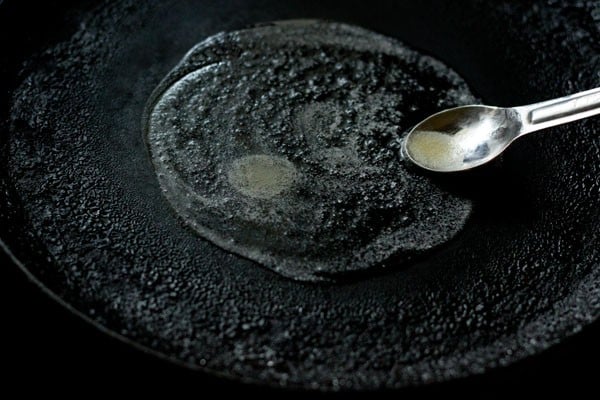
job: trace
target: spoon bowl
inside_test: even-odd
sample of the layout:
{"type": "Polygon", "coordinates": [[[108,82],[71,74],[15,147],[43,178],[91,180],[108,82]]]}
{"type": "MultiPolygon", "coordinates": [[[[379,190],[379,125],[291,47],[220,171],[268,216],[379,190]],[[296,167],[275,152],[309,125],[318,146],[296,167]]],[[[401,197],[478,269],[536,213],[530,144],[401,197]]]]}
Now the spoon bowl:
{"type": "Polygon", "coordinates": [[[521,125],[521,120],[519,114],[511,109],[480,105],[469,105],[450,109],[434,114],[417,125],[412,129],[404,142],[404,153],[413,162],[423,168],[434,171],[447,172],[469,169],[486,163],[500,154],[518,135],[521,125]]]}

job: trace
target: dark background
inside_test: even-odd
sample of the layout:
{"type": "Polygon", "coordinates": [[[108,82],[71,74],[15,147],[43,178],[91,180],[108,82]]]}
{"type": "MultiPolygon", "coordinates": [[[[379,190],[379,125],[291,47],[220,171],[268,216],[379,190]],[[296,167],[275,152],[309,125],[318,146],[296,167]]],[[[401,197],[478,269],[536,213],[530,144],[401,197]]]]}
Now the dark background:
{"type": "MultiPolygon", "coordinates": [[[[148,355],[105,334],[75,316],[51,299],[34,284],[0,251],[0,318],[1,361],[4,366],[0,388],[4,391],[15,389],[23,394],[33,390],[47,393],[94,392],[153,394],[163,391],[195,394],[200,397],[209,391],[217,391],[223,396],[234,394],[269,396],[292,396],[287,392],[275,391],[265,388],[244,386],[190,371],[148,355]]],[[[538,356],[524,360],[509,367],[498,369],[484,375],[428,387],[405,389],[401,395],[414,395],[433,394],[441,397],[468,392],[489,396],[509,391],[514,392],[531,391],[538,394],[551,393],[565,389],[575,396],[577,391],[589,391],[593,394],[599,385],[600,371],[598,360],[600,353],[600,320],[577,334],[538,356]]],[[[19,35],[28,34],[30,27],[40,24],[52,24],[53,1],[32,5],[44,7],[44,12],[36,13],[40,20],[19,21],[17,28],[0,27],[0,45],[5,46],[11,42],[9,32],[19,35]]],[[[0,73],[8,73],[3,66],[0,59],[0,73]]],[[[399,393],[391,393],[396,399],[399,393]]],[[[311,398],[322,397],[310,394],[311,398]]],[[[21,49],[25,53],[30,49],[21,49]]]]}

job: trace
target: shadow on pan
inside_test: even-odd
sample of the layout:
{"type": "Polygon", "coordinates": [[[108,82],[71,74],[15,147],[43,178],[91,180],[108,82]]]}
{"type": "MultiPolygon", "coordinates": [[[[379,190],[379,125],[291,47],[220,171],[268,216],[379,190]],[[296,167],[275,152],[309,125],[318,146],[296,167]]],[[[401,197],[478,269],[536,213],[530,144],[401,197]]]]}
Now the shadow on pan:
{"type": "Polygon", "coordinates": [[[415,48],[435,56],[457,71],[485,103],[503,105],[526,104],[599,85],[598,6],[590,3],[577,6],[470,2],[459,10],[440,0],[401,5],[394,2],[219,2],[165,2],[141,5],[125,1],[108,3],[87,2],[57,8],[57,21],[50,27],[32,10],[10,2],[2,5],[0,18],[24,18],[40,28],[2,38],[10,60],[2,65],[9,94],[2,97],[0,236],[5,246],[34,279],[83,316],[116,335],[192,368],[234,379],[282,387],[339,390],[395,388],[442,381],[480,373],[542,351],[597,319],[599,310],[598,221],[600,151],[597,118],[548,131],[546,135],[524,139],[497,164],[467,176],[431,177],[444,187],[472,198],[476,211],[462,234],[449,246],[408,268],[358,278],[340,285],[309,285],[287,280],[201,240],[180,225],[161,196],[141,139],[140,116],[149,93],[188,49],[207,36],[259,22],[293,18],[321,18],[356,24],[400,39],[415,48]],[[70,69],[73,42],[80,46],[77,75],[70,69]],[[44,96],[14,96],[30,91],[44,96]],[[14,110],[32,110],[15,116],[14,110]]]}

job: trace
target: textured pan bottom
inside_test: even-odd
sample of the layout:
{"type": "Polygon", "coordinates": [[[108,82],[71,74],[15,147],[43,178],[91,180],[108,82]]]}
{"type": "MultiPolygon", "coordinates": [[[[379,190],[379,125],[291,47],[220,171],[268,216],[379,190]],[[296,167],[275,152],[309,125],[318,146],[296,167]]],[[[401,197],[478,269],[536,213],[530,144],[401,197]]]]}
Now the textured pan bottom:
{"type": "Polygon", "coordinates": [[[213,36],[194,47],[154,92],[147,115],[147,141],[163,192],[182,219],[202,236],[224,248],[267,266],[283,275],[300,280],[321,280],[377,266],[394,255],[396,266],[453,238],[462,228],[471,211],[471,202],[442,190],[400,160],[399,150],[402,131],[424,112],[476,101],[458,75],[436,60],[416,53],[397,41],[360,28],[342,24],[313,21],[291,21],[213,36]]]}
{"type": "MultiPolygon", "coordinates": [[[[594,118],[525,138],[505,153],[500,163],[471,177],[428,177],[442,187],[473,200],[473,213],[457,239],[410,267],[374,271],[339,284],[306,284],[288,279],[213,244],[182,223],[163,194],[141,133],[141,115],[154,88],[197,42],[220,31],[234,31],[257,22],[295,18],[332,18],[386,32],[436,56],[461,73],[484,103],[502,105],[527,104],[600,85],[599,2],[530,2],[469,0],[456,7],[443,0],[403,2],[378,1],[360,2],[295,0],[142,2],[131,0],[114,0],[93,10],[83,9],[62,35],[51,25],[40,55],[29,54],[22,73],[11,77],[10,126],[0,139],[0,238],[39,282],[96,324],[125,339],[186,366],[238,380],[275,386],[344,390],[394,388],[442,381],[477,374],[540,352],[596,320],[600,314],[600,181],[599,119],[594,118]]],[[[271,160],[282,167],[273,179],[284,185],[240,186],[256,196],[267,196],[296,182],[286,158],[271,160]]],[[[238,157],[226,179],[239,182],[248,164],[268,165],[271,159],[251,156],[238,157]]],[[[423,108],[416,120],[436,111],[423,108]]]]}

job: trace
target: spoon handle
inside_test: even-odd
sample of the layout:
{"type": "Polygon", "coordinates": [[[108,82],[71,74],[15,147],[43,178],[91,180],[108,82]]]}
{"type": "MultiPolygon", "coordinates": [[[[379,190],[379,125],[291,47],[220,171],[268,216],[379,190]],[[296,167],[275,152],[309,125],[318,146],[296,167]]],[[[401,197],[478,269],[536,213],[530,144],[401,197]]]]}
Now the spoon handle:
{"type": "Polygon", "coordinates": [[[521,116],[522,126],[520,134],[521,135],[558,125],[570,122],[595,115],[600,114],[600,87],[593,89],[581,92],[555,99],[542,102],[514,108],[521,116]]]}

